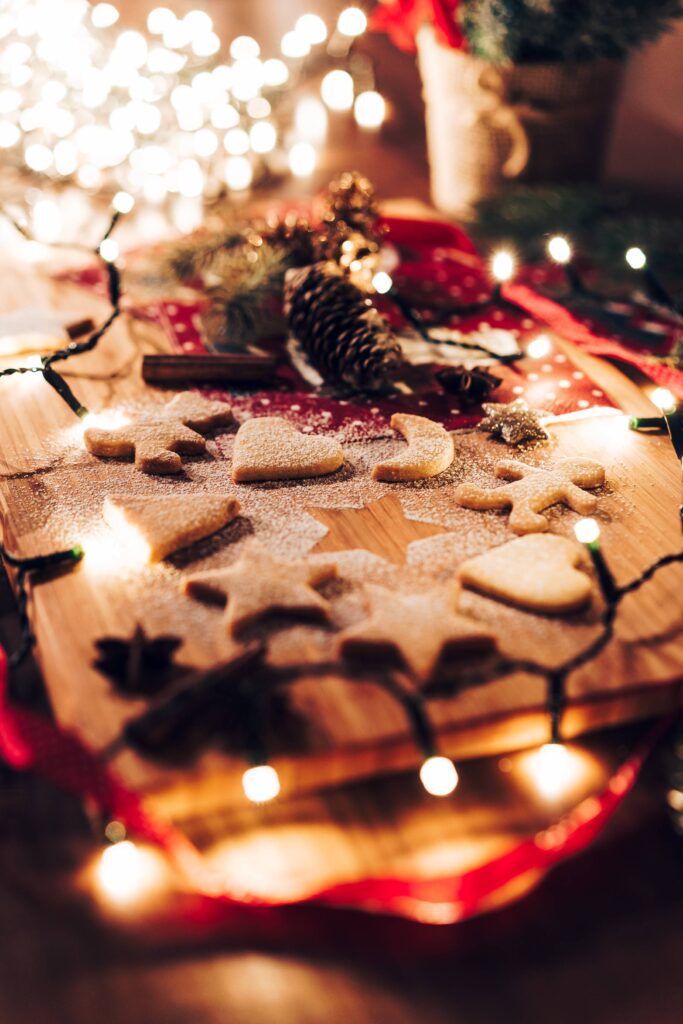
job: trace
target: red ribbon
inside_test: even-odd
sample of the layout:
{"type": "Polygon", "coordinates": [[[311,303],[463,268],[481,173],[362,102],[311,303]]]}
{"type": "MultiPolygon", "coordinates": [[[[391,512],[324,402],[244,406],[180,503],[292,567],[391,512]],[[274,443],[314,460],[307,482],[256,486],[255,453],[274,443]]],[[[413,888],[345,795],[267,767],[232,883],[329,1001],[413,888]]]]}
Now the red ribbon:
{"type": "Polygon", "coordinates": [[[617,769],[601,793],[583,800],[557,822],[486,863],[466,872],[429,879],[402,877],[374,877],[337,885],[310,893],[294,901],[232,894],[227,888],[217,892],[199,851],[173,824],[147,810],[143,798],[123,784],[79,739],[36,713],[11,705],[7,695],[8,664],[0,647],[0,758],[18,771],[34,770],[39,776],[95,805],[104,813],[124,823],[127,831],[163,851],[185,880],[187,890],[212,905],[211,924],[216,924],[216,912],[229,923],[230,911],[309,905],[391,915],[422,923],[448,924],[467,919],[519,897],[521,889],[513,884],[526,880],[525,891],[534,886],[557,864],[587,848],[599,836],[635,784],[646,758],[672,719],[662,720],[650,731],[638,749],[617,769]]]}

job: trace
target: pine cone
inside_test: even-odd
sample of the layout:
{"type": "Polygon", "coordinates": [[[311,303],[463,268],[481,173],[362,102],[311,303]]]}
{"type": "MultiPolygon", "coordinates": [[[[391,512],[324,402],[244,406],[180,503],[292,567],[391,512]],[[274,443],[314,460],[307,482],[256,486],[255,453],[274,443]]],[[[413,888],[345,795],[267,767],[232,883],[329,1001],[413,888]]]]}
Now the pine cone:
{"type": "Polygon", "coordinates": [[[301,344],[312,365],[326,381],[343,383],[360,390],[378,390],[385,386],[401,364],[400,346],[384,320],[368,299],[332,261],[289,270],[285,277],[285,314],[292,332],[301,344]]]}

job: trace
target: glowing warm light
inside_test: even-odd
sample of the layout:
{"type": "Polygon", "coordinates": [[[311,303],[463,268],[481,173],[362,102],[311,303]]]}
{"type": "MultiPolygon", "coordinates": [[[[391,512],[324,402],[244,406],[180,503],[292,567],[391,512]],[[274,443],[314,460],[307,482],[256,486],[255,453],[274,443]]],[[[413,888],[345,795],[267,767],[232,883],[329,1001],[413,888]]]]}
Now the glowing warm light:
{"type": "Polygon", "coordinates": [[[138,530],[128,519],[124,510],[113,502],[107,499],[105,503],[104,517],[107,524],[114,533],[123,564],[128,566],[145,565],[151,560],[151,549],[149,544],[138,530]]]}
{"type": "Polygon", "coordinates": [[[551,340],[545,335],[539,335],[531,340],[526,347],[526,354],[530,357],[536,359],[544,358],[551,352],[551,340]]]}
{"type": "Polygon", "coordinates": [[[52,163],[53,158],[52,153],[48,147],[39,143],[34,143],[26,147],[24,155],[25,161],[28,167],[36,172],[46,171],[52,163]]]}
{"type": "Polygon", "coordinates": [[[191,48],[194,54],[199,57],[208,57],[217,53],[220,49],[221,44],[219,36],[215,32],[211,31],[198,36],[193,39],[191,48]]]}
{"type": "Polygon", "coordinates": [[[118,191],[114,196],[112,200],[112,207],[118,212],[125,214],[129,213],[133,209],[135,202],[134,198],[130,193],[123,191],[118,191]]]}
{"type": "Polygon", "coordinates": [[[547,245],[547,251],[550,258],[559,264],[567,264],[572,258],[573,252],[569,242],[564,236],[556,235],[549,239],[547,245]]]}
{"type": "Polygon", "coordinates": [[[147,27],[150,33],[154,35],[162,35],[170,26],[174,25],[177,19],[175,14],[168,8],[160,7],[152,10],[149,14],[147,20],[147,27]]]}
{"type": "Polygon", "coordinates": [[[511,252],[504,250],[500,250],[493,255],[491,262],[491,273],[496,280],[501,283],[508,281],[513,277],[515,270],[515,259],[511,252]]]}
{"type": "Polygon", "coordinates": [[[340,33],[351,38],[359,36],[363,34],[367,27],[367,17],[363,10],[357,7],[349,7],[341,12],[338,19],[337,26],[340,33]]]}
{"type": "Polygon", "coordinates": [[[249,151],[249,136],[245,130],[241,128],[233,128],[226,133],[223,142],[226,152],[232,155],[243,155],[249,151]]]}
{"type": "Polygon", "coordinates": [[[118,242],[114,239],[108,238],[103,240],[100,244],[98,251],[101,258],[107,262],[113,262],[118,258],[120,250],[118,242]]]}
{"type": "Polygon", "coordinates": [[[277,770],[270,765],[265,764],[252,767],[246,770],[242,777],[243,790],[247,799],[254,803],[265,803],[277,797],[280,791],[280,782],[277,770]]]}
{"type": "Polygon", "coordinates": [[[161,876],[161,868],[158,856],[150,850],[142,849],[130,840],[124,840],[108,847],[103,851],[95,870],[95,883],[101,895],[108,901],[116,905],[128,905],[147,895],[159,883],[161,876]]]}
{"type": "Polygon", "coordinates": [[[249,140],[252,150],[256,153],[261,154],[269,152],[273,150],[277,141],[277,133],[273,125],[267,121],[260,121],[252,126],[249,135],[249,140]]]}
{"type": "Polygon", "coordinates": [[[255,38],[245,35],[234,38],[230,46],[230,56],[236,61],[242,59],[259,57],[260,53],[260,47],[255,38]]]}
{"type": "Polygon", "coordinates": [[[593,544],[599,539],[601,531],[598,522],[592,518],[585,518],[578,520],[574,527],[574,532],[578,541],[584,544],[593,544]]]}
{"type": "Polygon", "coordinates": [[[277,87],[286,83],[289,76],[289,72],[285,63],[277,58],[265,60],[262,67],[264,84],[270,87],[277,87]]]}
{"type": "Polygon", "coordinates": [[[98,28],[106,28],[115,24],[119,18],[119,12],[111,3],[98,3],[92,8],[91,15],[91,19],[94,26],[98,28]]]}
{"type": "Polygon", "coordinates": [[[431,756],[424,761],[419,772],[421,782],[428,793],[434,796],[446,796],[453,792],[458,784],[459,779],[457,771],[452,761],[444,756],[431,756]]]}
{"type": "Polygon", "coordinates": [[[650,394],[650,400],[662,413],[674,411],[677,404],[676,398],[671,391],[665,388],[658,387],[650,394]]]}
{"type": "Polygon", "coordinates": [[[5,121],[0,123],[0,148],[11,148],[21,139],[21,132],[17,126],[10,122],[5,121]]]}
{"type": "Polygon", "coordinates": [[[384,121],[386,112],[386,102],[379,92],[370,90],[359,94],[354,102],[354,116],[357,123],[360,127],[370,130],[380,128],[384,121]]]}
{"type": "Polygon", "coordinates": [[[372,277],[372,284],[376,292],[380,294],[385,294],[389,292],[393,286],[393,281],[389,274],[383,271],[379,271],[372,277]]]}
{"type": "Polygon", "coordinates": [[[225,181],[229,188],[235,191],[242,191],[248,189],[253,179],[253,169],[249,160],[243,156],[232,156],[226,161],[224,169],[224,175],[225,181]]]}
{"type": "Polygon", "coordinates": [[[324,42],[327,37],[327,28],[322,18],[315,14],[309,13],[300,16],[295,25],[295,32],[301,36],[312,46],[324,42]]]}
{"type": "Polygon", "coordinates": [[[291,59],[300,59],[305,57],[309,54],[311,47],[305,37],[294,31],[289,31],[283,37],[281,43],[281,50],[283,55],[291,59]]]}
{"type": "Polygon", "coordinates": [[[231,89],[234,97],[244,102],[256,97],[263,85],[263,64],[257,57],[251,57],[238,60],[232,67],[233,79],[231,89]]]}
{"type": "Polygon", "coordinates": [[[218,147],[218,136],[210,129],[204,128],[199,130],[194,134],[193,143],[194,149],[197,154],[204,157],[210,156],[214,154],[218,147]]]}
{"type": "Polygon", "coordinates": [[[32,223],[33,235],[37,241],[47,244],[54,242],[59,238],[62,230],[62,217],[60,209],[54,201],[47,199],[42,199],[35,203],[32,212],[32,223]]]}
{"type": "Polygon", "coordinates": [[[645,252],[640,247],[630,247],[625,254],[625,259],[628,265],[634,270],[640,270],[646,267],[647,259],[645,252]]]}
{"type": "Polygon", "coordinates": [[[327,73],[324,77],[321,84],[321,94],[324,102],[331,110],[338,111],[350,110],[353,105],[354,97],[354,86],[352,77],[347,71],[336,69],[327,73]]]}
{"type": "Polygon", "coordinates": [[[591,766],[588,757],[584,757],[580,751],[572,749],[561,743],[548,743],[521,757],[521,766],[538,795],[547,800],[554,801],[570,795],[576,789],[588,781],[591,766]]]}
{"type": "Polygon", "coordinates": [[[213,28],[213,21],[209,14],[201,10],[192,10],[185,15],[182,19],[183,23],[195,38],[212,32],[213,28]]]}
{"type": "Polygon", "coordinates": [[[315,148],[309,142],[299,142],[292,146],[289,151],[288,158],[290,169],[293,174],[298,177],[305,177],[311,175],[315,169],[317,161],[317,156],[315,148]]]}
{"type": "Polygon", "coordinates": [[[298,102],[295,110],[294,121],[296,136],[301,140],[319,144],[323,142],[327,134],[328,120],[327,110],[321,100],[313,96],[303,96],[298,102]]]}

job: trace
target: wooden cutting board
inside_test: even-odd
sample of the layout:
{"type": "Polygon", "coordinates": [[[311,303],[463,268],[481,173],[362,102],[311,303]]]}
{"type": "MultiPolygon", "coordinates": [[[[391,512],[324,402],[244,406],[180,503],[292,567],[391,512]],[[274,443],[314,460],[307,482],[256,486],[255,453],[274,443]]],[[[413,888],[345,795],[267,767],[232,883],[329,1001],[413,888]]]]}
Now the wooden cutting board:
{"type": "MultiPolygon", "coordinates": [[[[170,565],[145,570],[140,579],[121,574],[115,557],[34,586],[30,610],[38,642],[36,652],[56,718],[100,751],[117,738],[124,722],[144,709],[142,702],[122,699],[93,667],[94,641],[103,636],[127,636],[138,621],[151,633],[176,632],[184,638],[180,661],[204,667],[227,653],[218,610],[205,608],[180,595],[177,581],[186,573],[226,563],[250,532],[265,536],[271,549],[281,543],[283,557],[333,551],[355,583],[366,577],[402,587],[424,576],[445,579],[464,558],[512,537],[503,515],[459,509],[451,500],[452,486],[474,465],[491,478],[494,461],[513,453],[475,431],[456,434],[457,470],[425,488],[367,483],[375,444],[383,456],[394,442],[357,442],[347,450],[348,467],[339,480],[274,488],[232,487],[226,462],[232,439],[210,444],[208,457],[190,462],[179,489],[237,493],[246,511],[240,524],[170,565]]],[[[95,460],[82,450],[74,415],[39,377],[0,381],[0,514],[5,545],[24,557],[80,541],[101,530],[102,496],[127,490],[135,472],[129,464],[95,460]]],[[[626,582],[663,553],[680,550],[681,470],[667,438],[628,432],[623,416],[557,424],[549,451],[521,455],[526,461],[580,454],[605,464],[608,484],[599,504],[605,555],[619,583],[626,582]]],[[[289,690],[292,713],[276,738],[272,754],[285,791],[309,789],[420,763],[401,708],[378,688],[337,674],[295,683],[289,690]]],[[[677,702],[677,682],[683,674],[683,651],[677,631],[683,617],[683,567],[667,568],[620,609],[615,639],[597,660],[570,676],[563,730],[567,737],[608,724],[660,713],[677,702]]],[[[548,738],[544,681],[518,673],[428,703],[443,749],[457,760],[535,744],[548,738]]],[[[159,808],[181,819],[195,816],[242,798],[240,782],[244,758],[211,751],[183,769],[160,765],[126,750],[114,760],[123,777],[149,794],[159,808]]],[[[65,366],[71,386],[90,409],[142,400],[150,395],[139,374],[143,351],[163,351],[165,342],[150,326],[121,319],[98,349],[65,366]]],[[[528,614],[474,594],[465,596],[465,609],[498,630],[503,651],[552,665],[582,647],[595,633],[595,608],[579,618],[556,620],[528,614]]],[[[7,311],[35,303],[101,317],[104,305],[87,293],[7,267],[0,283],[0,309],[7,311]]],[[[640,390],[618,371],[556,341],[628,413],[653,412],[640,390]]],[[[273,639],[274,656],[286,661],[292,646],[314,659],[331,639],[320,630],[301,626],[280,631],[273,639]]],[[[553,530],[569,536],[576,517],[565,510],[553,515],[553,530]]],[[[167,493],[168,477],[135,482],[146,493],[167,493]]]]}

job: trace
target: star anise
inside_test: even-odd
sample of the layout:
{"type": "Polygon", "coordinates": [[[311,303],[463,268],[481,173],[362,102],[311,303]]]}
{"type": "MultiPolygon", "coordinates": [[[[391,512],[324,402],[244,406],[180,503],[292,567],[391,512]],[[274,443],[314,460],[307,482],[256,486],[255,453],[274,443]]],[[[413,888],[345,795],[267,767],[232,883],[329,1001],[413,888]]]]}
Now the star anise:
{"type": "Polygon", "coordinates": [[[465,404],[479,404],[489,396],[502,382],[500,378],[482,367],[448,366],[436,372],[436,378],[444,389],[450,393],[457,394],[465,404]]]}
{"type": "Polygon", "coordinates": [[[541,413],[537,410],[530,408],[523,400],[519,399],[507,404],[484,403],[483,408],[485,416],[478,425],[479,430],[489,432],[492,436],[500,439],[510,445],[517,445],[525,442],[547,440],[548,434],[541,422],[541,413]]]}
{"type": "Polygon", "coordinates": [[[130,638],[104,637],[94,642],[99,655],[93,663],[96,668],[110,679],[121,693],[131,696],[149,696],[160,692],[186,670],[173,663],[173,656],[183,641],[176,636],[164,635],[149,639],[141,625],[137,625],[130,638]]]}

